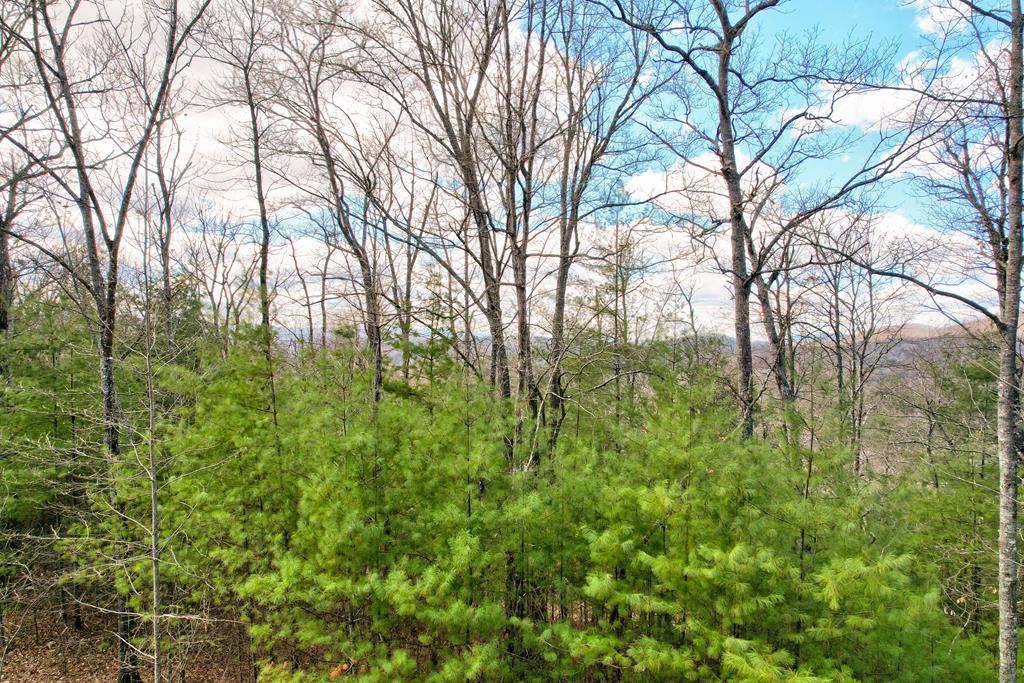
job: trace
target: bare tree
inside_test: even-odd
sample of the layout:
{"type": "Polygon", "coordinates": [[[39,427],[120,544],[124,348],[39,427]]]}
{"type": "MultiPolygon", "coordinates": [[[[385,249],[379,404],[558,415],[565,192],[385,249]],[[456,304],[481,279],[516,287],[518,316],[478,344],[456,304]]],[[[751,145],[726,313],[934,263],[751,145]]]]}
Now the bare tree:
{"type": "MultiPolygon", "coordinates": [[[[861,44],[838,49],[819,45],[813,36],[774,35],[770,40],[754,39],[765,15],[781,6],[785,0],[762,0],[756,3],[721,0],[658,0],[638,4],[596,1],[631,29],[649,33],[666,56],[692,77],[679,79],[672,90],[681,106],[663,117],[672,124],[668,133],[652,132],[683,161],[682,174],[707,178],[690,189],[682,213],[705,234],[729,224],[729,254],[721,265],[732,281],[741,432],[748,437],[753,434],[755,401],[750,305],[751,296],[767,295],[768,289],[757,286],[778,250],[785,246],[790,232],[816,213],[839,206],[858,191],[894,172],[905,162],[914,140],[905,130],[853,133],[835,112],[841,101],[859,92],[886,62],[886,55],[861,44]],[[787,183],[811,159],[826,158],[848,148],[856,140],[870,148],[852,174],[785,198],[787,183]],[[759,225],[766,214],[777,216],[771,231],[759,225]],[[795,207],[778,220],[783,204],[795,207]]],[[[775,344],[782,338],[777,329],[769,331],[769,342],[775,344]]],[[[778,376],[788,399],[793,391],[782,376],[778,376]]],[[[769,300],[762,300],[762,311],[769,310],[769,300]]],[[[773,321],[766,316],[764,322],[774,328],[773,321]]]]}
{"type": "Polygon", "coordinates": [[[215,40],[210,42],[210,54],[213,59],[227,67],[227,87],[217,89],[211,99],[218,105],[241,106],[245,112],[245,134],[241,137],[247,145],[248,156],[245,160],[247,168],[252,174],[253,190],[256,198],[258,228],[260,236],[258,277],[260,322],[267,337],[266,346],[272,338],[268,273],[272,232],[266,175],[266,146],[271,133],[267,114],[268,100],[273,94],[263,87],[268,52],[275,38],[275,27],[271,13],[264,0],[235,0],[217,8],[215,40]]]}
{"type": "Polygon", "coordinates": [[[632,168],[641,158],[637,155],[643,148],[639,135],[627,135],[636,114],[664,84],[667,74],[661,74],[652,61],[652,39],[636,29],[611,40],[604,12],[585,4],[558,2],[552,12],[552,42],[557,48],[557,85],[564,104],[559,110],[562,115],[560,135],[556,140],[559,171],[557,175],[558,201],[556,217],[557,259],[548,366],[549,379],[545,399],[546,416],[550,421],[549,450],[554,448],[565,416],[562,362],[567,352],[565,325],[567,295],[571,269],[579,256],[581,223],[621,199],[607,181],[632,168]],[[600,69],[580,67],[594,63],[602,65],[600,69]]]}
{"type": "Polygon", "coordinates": [[[868,212],[836,216],[822,215],[807,223],[802,231],[810,234],[809,241],[816,263],[797,274],[797,283],[803,292],[802,305],[805,315],[794,323],[804,337],[819,339],[831,363],[840,417],[840,433],[845,437],[854,457],[853,470],[859,474],[864,466],[863,444],[865,425],[868,415],[869,383],[902,339],[901,304],[906,303],[906,286],[902,281],[884,278],[848,259],[835,258],[837,253],[855,254],[858,263],[873,266],[886,258],[886,244],[875,237],[882,229],[878,217],[868,212]]]}
{"type": "Polygon", "coordinates": [[[10,326],[10,310],[16,290],[16,275],[12,261],[12,242],[17,221],[34,201],[40,199],[48,169],[58,166],[67,144],[48,125],[49,103],[41,95],[39,78],[36,74],[31,51],[26,45],[26,36],[33,14],[31,2],[7,2],[0,6],[0,91],[6,104],[4,121],[0,126],[0,168],[2,172],[0,183],[0,334],[6,333],[10,326]]]}
{"type": "Polygon", "coordinates": [[[936,141],[916,168],[931,199],[938,223],[967,241],[945,240],[939,244],[911,244],[882,264],[862,264],[854,253],[839,254],[878,276],[895,277],[918,286],[936,301],[958,308],[949,315],[966,312],[981,316],[995,328],[998,339],[997,443],[999,466],[999,535],[998,582],[1000,682],[1017,680],[1018,518],[1019,484],[1017,474],[1021,448],[1019,335],[1022,256],[1022,196],[1024,192],[1024,141],[1022,95],[1024,88],[1024,21],[1019,0],[984,5],[968,0],[944,0],[936,6],[944,15],[930,56],[897,89],[926,101],[924,120],[936,141]],[[948,57],[966,52],[972,57],[962,64],[948,57]]]}
{"type": "Polygon", "coordinates": [[[194,228],[183,234],[181,254],[175,257],[202,295],[208,308],[214,332],[219,340],[222,353],[226,353],[229,332],[238,329],[244,313],[250,306],[253,294],[251,283],[260,262],[260,246],[253,246],[247,225],[231,219],[211,216],[209,211],[199,210],[194,228]]]}
{"type": "Polygon", "coordinates": [[[377,265],[374,256],[375,233],[367,228],[368,203],[363,202],[362,210],[355,208],[347,187],[350,179],[366,184],[362,179],[373,173],[372,167],[381,160],[381,153],[361,146],[353,137],[355,133],[352,120],[341,107],[344,86],[352,81],[346,53],[352,51],[338,14],[341,6],[315,6],[286,13],[279,18],[281,39],[277,51],[279,63],[274,76],[279,86],[274,106],[290,127],[289,153],[301,159],[314,169],[318,182],[306,183],[297,189],[329,212],[346,250],[357,262],[362,292],[361,312],[372,363],[372,394],[375,405],[381,399],[383,383],[383,317],[377,265]]]}
{"type": "MultiPolygon", "coordinates": [[[[102,4],[76,2],[32,5],[31,18],[17,34],[19,42],[31,54],[43,99],[43,105],[71,157],[69,174],[55,169],[49,176],[78,208],[81,234],[86,245],[87,269],[83,273],[64,258],[58,258],[91,296],[99,356],[99,372],[103,406],[104,443],[109,463],[116,463],[121,453],[120,407],[115,379],[116,369],[115,353],[121,245],[133,210],[133,200],[145,156],[154,137],[177,76],[186,65],[193,35],[208,5],[208,0],[182,14],[177,1],[137,16],[128,13],[112,18],[102,4]],[[149,23],[141,33],[133,22],[149,23]],[[84,42],[93,55],[82,53],[84,42]]],[[[123,604],[118,609],[119,683],[136,683],[140,679],[131,645],[132,615],[123,604]]]]}
{"type": "Polygon", "coordinates": [[[176,98],[174,102],[168,101],[158,123],[154,138],[153,153],[148,155],[145,163],[151,177],[147,191],[147,202],[154,203],[157,213],[157,220],[152,236],[159,256],[161,288],[161,312],[164,342],[173,352],[175,335],[174,315],[173,258],[176,225],[187,220],[187,187],[194,174],[194,149],[187,149],[177,117],[191,105],[185,98],[176,98]]]}
{"type": "Polygon", "coordinates": [[[483,280],[483,312],[488,324],[492,354],[491,377],[501,398],[512,396],[501,294],[501,277],[494,236],[502,231],[496,220],[497,211],[490,209],[482,151],[479,142],[482,101],[492,65],[497,61],[501,36],[512,15],[507,3],[501,1],[470,4],[447,0],[385,2],[375,0],[365,24],[353,27],[362,36],[359,75],[383,97],[399,108],[413,128],[423,134],[461,183],[461,196],[475,232],[476,247],[471,254],[483,280]]]}

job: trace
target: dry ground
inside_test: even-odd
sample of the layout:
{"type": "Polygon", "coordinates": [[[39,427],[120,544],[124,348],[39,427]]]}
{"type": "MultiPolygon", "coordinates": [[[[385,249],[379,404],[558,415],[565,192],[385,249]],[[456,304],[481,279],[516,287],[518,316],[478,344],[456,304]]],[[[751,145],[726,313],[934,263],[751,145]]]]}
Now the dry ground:
{"type": "MultiPolygon", "coordinates": [[[[20,621],[20,627],[4,660],[0,683],[115,683],[117,669],[113,619],[105,615],[84,616],[83,627],[79,632],[64,623],[58,614],[45,612],[12,615],[7,620],[10,633],[20,621]]],[[[207,633],[202,636],[207,642],[196,647],[189,657],[184,679],[185,683],[252,683],[252,665],[246,666],[247,654],[240,633],[229,633],[214,639],[207,633]]],[[[140,666],[144,683],[151,683],[149,663],[141,659],[140,666]]]]}

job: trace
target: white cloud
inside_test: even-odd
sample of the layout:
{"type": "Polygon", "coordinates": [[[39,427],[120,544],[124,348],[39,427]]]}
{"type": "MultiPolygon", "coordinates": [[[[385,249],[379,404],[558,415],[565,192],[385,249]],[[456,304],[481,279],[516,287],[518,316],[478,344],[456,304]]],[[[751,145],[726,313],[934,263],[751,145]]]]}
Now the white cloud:
{"type": "Polygon", "coordinates": [[[949,0],[912,0],[912,7],[916,8],[915,25],[921,32],[927,35],[943,33],[963,17],[963,11],[956,3],[949,0]]]}

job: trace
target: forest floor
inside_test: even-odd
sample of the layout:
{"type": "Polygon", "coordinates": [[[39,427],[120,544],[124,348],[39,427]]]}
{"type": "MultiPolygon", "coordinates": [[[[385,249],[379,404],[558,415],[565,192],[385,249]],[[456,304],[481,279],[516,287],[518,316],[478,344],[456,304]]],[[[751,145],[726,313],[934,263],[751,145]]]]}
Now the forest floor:
{"type": "MultiPolygon", "coordinates": [[[[81,630],[77,630],[63,623],[58,614],[46,613],[16,615],[20,627],[3,662],[0,683],[114,683],[117,677],[116,642],[114,635],[114,620],[105,615],[84,616],[81,630]]],[[[245,667],[245,649],[238,638],[223,639],[211,643],[207,634],[207,641],[191,652],[184,680],[188,683],[235,683],[251,681],[251,665],[245,667]]],[[[139,667],[144,683],[150,683],[152,676],[147,660],[140,660],[139,667]]]]}

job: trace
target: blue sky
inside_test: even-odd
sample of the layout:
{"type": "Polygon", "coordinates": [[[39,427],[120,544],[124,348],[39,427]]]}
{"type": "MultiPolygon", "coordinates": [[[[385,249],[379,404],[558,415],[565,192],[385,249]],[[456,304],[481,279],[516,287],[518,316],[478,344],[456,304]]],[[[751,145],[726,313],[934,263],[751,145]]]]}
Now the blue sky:
{"type": "MultiPolygon", "coordinates": [[[[800,41],[808,32],[816,32],[816,43],[841,49],[850,42],[892,52],[891,57],[894,67],[908,55],[920,49],[927,42],[918,23],[923,14],[923,1],[891,0],[786,0],[781,6],[762,13],[752,27],[756,39],[773,44],[781,33],[800,41]]],[[[871,151],[878,141],[873,133],[868,132],[865,139],[831,158],[804,162],[796,181],[821,182],[834,188],[849,179],[869,159],[879,160],[879,155],[871,151]]],[[[919,222],[926,218],[908,182],[893,182],[894,176],[871,188],[873,194],[880,194],[881,203],[880,210],[897,208],[910,219],[919,222]]],[[[863,123],[875,119],[880,112],[872,111],[880,102],[879,97],[867,98],[854,96],[845,100],[848,106],[855,104],[866,108],[863,123]]],[[[708,116],[704,130],[714,131],[717,115],[708,101],[706,109],[698,108],[688,114],[699,121],[708,116]]],[[[672,152],[667,154],[652,166],[663,164],[669,168],[681,160],[672,152]]],[[[883,143],[882,150],[889,150],[895,139],[883,143]]],[[[739,17],[742,11],[737,4],[732,16],[739,17]]],[[[757,151],[740,147],[748,156],[757,151]]],[[[673,101],[669,95],[665,105],[671,109],[673,101]]],[[[884,74],[879,74],[879,78],[889,78],[884,74]]]]}
{"type": "Polygon", "coordinates": [[[859,36],[870,34],[883,41],[899,40],[906,53],[911,50],[919,43],[920,33],[914,21],[919,12],[916,8],[898,0],[791,0],[765,16],[764,27],[784,27],[798,31],[805,28],[818,27],[822,32],[822,38],[830,42],[840,42],[852,31],[859,36]]]}
{"type": "MultiPolygon", "coordinates": [[[[917,22],[922,13],[921,8],[906,0],[787,0],[780,8],[763,14],[762,30],[766,33],[782,30],[792,33],[800,33],[806,30],[818,29],[822,43],[841,45],[851,36],[857,40],[868,39],[878,45],[895,45],[897,60],[924,46],[926,41],[917,22]]],[[[898,211],[914,221],[925,222],[927,218],[911,187],[904,183],[887,183],[880,198],[883,204],[898,211]]],[[[838,160],[809,165],[840,177],[851,170],[838,160]]],[[[850,150],[854,164],[857,159],[856,150],[850,150]]]]}
{"type": "MultiPolygon", "coordinates": [[[[849,41],[894,47],[893,65],[923,47],[930,41],[919,21],[924,17],[924,3],[910,3],[897,0],[865,0],[844,2],[835,0],[789,0],[778,9],[769,11],[758,17],[757,32],[767,42],[783,32],[798,39],[810,30],[817,29],[819,43],[840,49],[849,41]]],[[[896,175],[872,187],[870,192],[880,200],[875,209],[884,216],[880,229],[917,234],[918,225],[940,230],[945,226],[931,226],[926,205],[918,196],[917,188],[904,176],[896,175]]],[[[871,155],[870,150],[877,138],[871,138],[832,158],[805,162],[793,183],[823,184],[834,188],[854,174],[871,155]]],[[[696,304],[700,309],[699,316],[708,326],[725,330],[725,324],[730,324],[729,291],[722,279],[703,271],[697,279],[696,304]]],[[[859,121],[875,120],[886,98],[853,96],[849,100],[863,107],[864,117],[854,116],[859,121]]],[[[664,170],[652,170],[649,178],[635,177],[641,195],[646,188],[664,187],[671,183],[664,170]]],[[[936,323],[932,311],[921,309],[918,322],[936,323]]],[[[673,155],[668,155],[660,161],[679,168],[686,165],[673,155]]],[[[668,210],[686,213],[686,207],[668,210]]],[[[890,149],[891,140],[882,149],[890,149]]]]}

